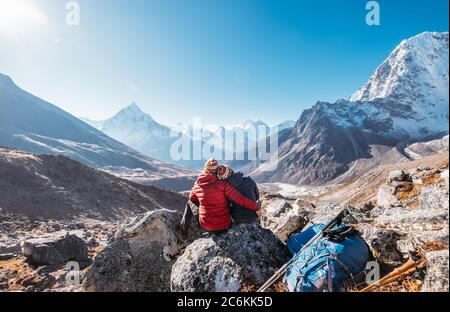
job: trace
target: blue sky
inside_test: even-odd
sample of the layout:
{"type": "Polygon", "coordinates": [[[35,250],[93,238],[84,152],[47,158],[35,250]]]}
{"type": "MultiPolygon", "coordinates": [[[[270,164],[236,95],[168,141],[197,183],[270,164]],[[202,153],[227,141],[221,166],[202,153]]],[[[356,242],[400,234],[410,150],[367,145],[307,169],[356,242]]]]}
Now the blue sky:
{"type": "Polygon", "coordinates": [[[0,0],[0,11],[7,1],[20,1],[33,8],[30,14],[21,16],[12,24],[0,23],[0,72],[11,76],[20,86],[77,116],[86,116],[93,119],[105,119],[133,101],[161,123],[173,125],[179,122],[190,123],[195,116],[202,117],[207,123],[227,125],[241,123],[245,120],[258,118],[272,124],[289,119],[297,119],[303,110],[310,107],[318,100],[331,101],[348,97],[361,86],[401,40],[425,31],[448,31],[448,0],[423,1],[389,0],[378,1],[381,7],[381,26],[369,26],[365,24],[366,0],[325,0],[321,1],[279,0],[80,0],[81,14],[81,26],[70,27],[65,24],[65,0],[0,0]]]}

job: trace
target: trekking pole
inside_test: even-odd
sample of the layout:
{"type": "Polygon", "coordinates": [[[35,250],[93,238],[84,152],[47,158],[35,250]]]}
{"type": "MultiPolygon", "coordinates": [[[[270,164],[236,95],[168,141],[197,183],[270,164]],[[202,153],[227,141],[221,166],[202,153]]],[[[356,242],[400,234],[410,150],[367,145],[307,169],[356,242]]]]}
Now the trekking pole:
{"type": "Polygon", "coordinates": [[[348,209],[345,209],[339,213],[336,217],[326,224],[324,228],[314,236],[311,240],[307,242],[299,252],[288,262],[284,265],[277,271],[276,271],[272,277],[257,290],[257,292],[264,292],[276,282],[280,277],[284,275],[288,267],[295,261],[302,251],[310,246],[315,243],[318,239],[322,237],[323,233],[328,230],[333,228],[335,226],[341,224],[343,219],[349,215],[350,215],[348,209]]]}
{"type": "Polygon", "coordinates": [[[408,276],[416,272],[416,268],[414,267],[410,269],[409,270],[394,276],[393,276],[386,280],[381,283],[372,284],[370,288],[368,287],[360,291],[361,292],[369,292],[374,291],[384,286],[388,285],[392,283],[408,276]]]}
{"type": "Polygon", "coordinates": [[[414,261],[410,259],[403,265],[395,269],[390,273],[378,281],[366,287],[359,292],[367,292],[372,291],[379,288],[380,287],[391,283],[399,279],[400,278],[407,276],[415,272],[418,264],[414,261]]]}

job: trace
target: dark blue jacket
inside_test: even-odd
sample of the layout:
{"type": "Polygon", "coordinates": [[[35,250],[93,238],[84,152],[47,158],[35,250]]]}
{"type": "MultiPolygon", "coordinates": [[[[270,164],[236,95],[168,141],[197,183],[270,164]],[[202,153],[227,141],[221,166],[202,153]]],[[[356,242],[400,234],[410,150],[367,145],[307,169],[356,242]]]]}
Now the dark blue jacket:
{"type": "MultiPolygon", "coordinates": [[[[236,172],[232,177],[227,180],[228,183],[235,188],[244,196],[254,201],[259,201],[260,195],[257,185],[252,178],[248,177],[244,177],[244,174],[240,172],[236,172]]],[[[255,212],[238,205],[232,202],[229,203],[230,213],[232,218],[235,223],[252,223],[258,220],[257,214],[255,212]]]]}

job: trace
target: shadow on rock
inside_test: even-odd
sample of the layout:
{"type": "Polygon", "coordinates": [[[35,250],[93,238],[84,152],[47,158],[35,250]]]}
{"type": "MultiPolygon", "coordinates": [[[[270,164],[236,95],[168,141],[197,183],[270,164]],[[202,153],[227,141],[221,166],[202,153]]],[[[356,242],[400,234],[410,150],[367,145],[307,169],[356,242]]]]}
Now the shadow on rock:
{"type": "Polygon", "coordinates": [[[172,268],[171,281],[172,291],[191,292],[233,292],[238,291],[245,287],[253,288],[263,284],[280,267],[288,260],[288,254],[284,246],[276,236],[269,230],[263,229],[259,224],[244,224],[232,228],[226,233],[219,235],[214,235],[197,240],[187,247],[183,255],[179,257],[172,268]]]}

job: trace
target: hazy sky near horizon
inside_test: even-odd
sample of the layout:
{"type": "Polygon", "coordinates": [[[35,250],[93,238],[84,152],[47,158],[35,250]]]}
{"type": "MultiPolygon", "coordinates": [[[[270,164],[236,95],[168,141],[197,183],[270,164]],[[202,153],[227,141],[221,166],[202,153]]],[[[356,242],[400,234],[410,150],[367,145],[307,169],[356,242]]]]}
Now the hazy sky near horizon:
{"type": "Polygon", "coordinates": [[[448,31],[448,14],[449,4],[447,0],[420,1],[416,0],[380,0],[381,12],[381,26],[368,26],[365,22],[365,0],[304,0],[79,0],[81,11],[80,26],[69,26],[65,23],[67,0],[0,0],[0,73],[11,76],[19,86],[75,115],[98,120],[110,117],[133,101],[163,124],[174,125],[178,122],[191,123],[194,117],[202,117],[205,123],[225,125],[242,123],[245,119],[258,119],[273,124],[289,119],[296,120],[304,109],[311,107],[317,100],[330,101],[348,97],[365,83],[374,70],[390,53],[401,40],[425,31],[448,31]]]}

